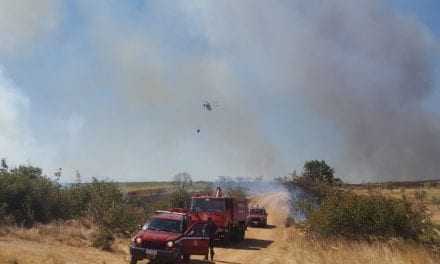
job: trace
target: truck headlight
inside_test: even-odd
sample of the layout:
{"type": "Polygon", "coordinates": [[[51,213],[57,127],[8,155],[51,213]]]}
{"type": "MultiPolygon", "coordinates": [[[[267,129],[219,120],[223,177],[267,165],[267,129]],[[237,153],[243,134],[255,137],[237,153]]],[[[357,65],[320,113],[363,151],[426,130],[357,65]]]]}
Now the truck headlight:
{"type": "Polygon", "coordinates": [[[172,241],[168,241],[166,244],[167,247],[172,248],[174,246],[174,242],[172,241]]]}
{"type": "Polygon", "coordinates": [[[142,239],[139,237],[138,236],[135,240],[136,245],[137,244],[141,244],[142,243],[142,239]]]}

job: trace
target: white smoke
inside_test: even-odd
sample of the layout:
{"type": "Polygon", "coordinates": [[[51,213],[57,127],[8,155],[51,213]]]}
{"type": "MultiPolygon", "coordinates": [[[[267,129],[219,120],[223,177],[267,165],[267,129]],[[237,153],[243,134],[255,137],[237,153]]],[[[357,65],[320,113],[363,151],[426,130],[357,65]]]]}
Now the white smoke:
{"type": "Polygon", "coordinates": [[[59,20],[59,13],[60,3],[55,0],[41,0],[37,1],[29,0],[2,0],[0,3],[0,53],[14,53],[19,51],[23,51],[23,48],[29,48],[34,42],[38,38],[54,29],[57,25],[59,20]]]}
{"type": "Polygon", "coordinates": [[[28,152],[32,148],[34,141],[27,124],[29,109],[29,102],[28,98],[18,92],[13,83],[3,75],[3,71],[0,71],[0,148],[2,157],[6,157],[13,162],[26,163],[32,154],[28,152]]]}

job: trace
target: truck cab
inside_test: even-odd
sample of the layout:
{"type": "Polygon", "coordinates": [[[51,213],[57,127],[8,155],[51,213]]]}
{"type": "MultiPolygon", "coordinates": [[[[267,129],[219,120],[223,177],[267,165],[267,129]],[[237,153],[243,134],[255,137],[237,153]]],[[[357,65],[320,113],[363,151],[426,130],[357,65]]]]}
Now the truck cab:
{"type": "Polygon", "coordinates": [[[266,208],[258,207],[252,207],[251,209],[250,207],[248,219],[247,221],[249,226],[259,226],[263,227],[267,226],[267,217],[268,215],[265,209],[266,208]]]}
{"type": "Polygon", "coordinates": [[[167,211],[157,211],[133,238],[130,247],[130,251],[131,259],[130,264],[135,264],[140,260],[146,259],[155,260],[172,263],[183,263],[189,260],[191,255],[207,255],[208,251],[209,237],[205,230],[206,223],[199,221],[192,221],[190,216],[186,213],[167,211]]]}

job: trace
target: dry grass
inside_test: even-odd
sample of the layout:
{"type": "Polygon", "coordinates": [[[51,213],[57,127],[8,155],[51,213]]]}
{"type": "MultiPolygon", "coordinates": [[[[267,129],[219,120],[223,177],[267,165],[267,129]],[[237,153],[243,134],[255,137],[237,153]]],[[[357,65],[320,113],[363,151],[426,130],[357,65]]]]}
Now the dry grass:
{"type": "Polygon", "coordinates": [[[90,237],[95,230],[89,226],[79,222],[80,221],[69,221],[64,223],[53,223],[46,225],[37,225],[33,228],[7,227],[0,228],[0,236],[4,239],[19,239],[36,242],[49,243],[57,242],[71,246],[80,247],[89,246],[90,237]]]}
{"type": "Polygon", "coordinates": [[[71,264],[76,263],[80,264],[93,263],[105,263],[109,264],[114,263],[125,263],[128,255],[127,246],[129,241],[125,240],[117,240],[113,246],[113,253],[105,252],[91,247],[91,238],[95,229],[85,222],[73,221],[69,221],[64,223],[54,223],[47,225],[39,225],[29,229],[14,227],[3,227],[0,231],[0,264],[37,264],[41,263],[56,264],[71,264]]]}
{"type": "Polygon", "coordinates": [[[307,237],[304,233],[294,228],[290,228],[286,233],[287,239],[290,243],[288,253],[289,255],[287,263],[316,263],[335,264],[340,263],[361,264],[365,263],[384,264],[392,263],[401,264],[424,263],[428,264],[435,263],[439,263],[438,258],[440,256],[435,256],[433,252],[423,246],[407,241],[400,240],[378,241],[356,241],[339,238],[328,239],[307,237]]]}

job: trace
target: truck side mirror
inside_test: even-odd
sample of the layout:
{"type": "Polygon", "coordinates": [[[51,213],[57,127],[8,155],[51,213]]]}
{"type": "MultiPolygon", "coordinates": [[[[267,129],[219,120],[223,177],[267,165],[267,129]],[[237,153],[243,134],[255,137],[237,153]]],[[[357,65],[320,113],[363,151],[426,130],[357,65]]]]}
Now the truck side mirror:
{"type": "Polygon", "coordinates": [[[139,230],[142,230],[143,226],[139,224],[138,227],[139,230]]]}

